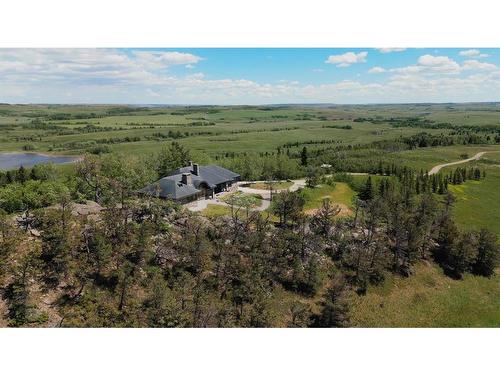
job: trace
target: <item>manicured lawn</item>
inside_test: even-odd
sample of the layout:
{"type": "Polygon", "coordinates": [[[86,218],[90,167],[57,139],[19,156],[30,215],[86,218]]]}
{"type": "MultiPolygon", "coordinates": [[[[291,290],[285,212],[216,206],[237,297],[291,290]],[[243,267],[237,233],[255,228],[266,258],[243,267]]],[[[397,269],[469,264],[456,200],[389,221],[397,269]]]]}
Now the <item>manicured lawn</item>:
{"type": "Polygon", "coordinates": [[[407,278],[403,278],[389,275],[382,285],[370,288],[365,296],[354,295],[351,310],[351,322],[354,326],[363,327],[500,327],[500,279],[498,275],[490,279],[478,276],[466,275],[464,280],[454,280],[444,275],[441,269],[434,265],[421,264],[417,266],[415,274],[407,278]]]}

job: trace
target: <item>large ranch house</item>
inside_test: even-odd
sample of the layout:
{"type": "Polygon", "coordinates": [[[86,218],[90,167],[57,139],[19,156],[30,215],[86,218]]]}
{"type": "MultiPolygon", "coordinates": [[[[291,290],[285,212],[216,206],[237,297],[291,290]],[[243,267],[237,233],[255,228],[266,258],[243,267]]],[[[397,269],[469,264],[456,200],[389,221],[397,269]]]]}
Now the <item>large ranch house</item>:
{"type": "Polygon", "coordinates": [[[166,199],[171,199],[179,203],[186,203],[200,199],[208,199],[213,198],[215,194],[228,190],[235,182],[240,180],[240,175],[222,167],[214,165],[202,166],[191,163],[189,166],[180,168],[173,171],[167,176],[140,190],[138,193],[166,199]]]}

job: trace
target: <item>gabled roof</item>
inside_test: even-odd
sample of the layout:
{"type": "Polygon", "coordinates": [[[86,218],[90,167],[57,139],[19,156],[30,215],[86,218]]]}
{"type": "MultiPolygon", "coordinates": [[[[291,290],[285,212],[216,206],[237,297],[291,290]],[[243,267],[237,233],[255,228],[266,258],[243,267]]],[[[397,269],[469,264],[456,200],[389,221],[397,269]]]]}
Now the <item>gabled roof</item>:
{"type": "Polygon", "coordinates": [[[182,175],[182,173],[191,173],[192,177],[193,183],[197,188],[201,182],[205,182],[212,188],[219,184],[233,180],[240,177],[240,175],[229,170],[225,168],[215,165],[210,165],[206,166],[198,166],[198,175],[193,175],[193,169],[191,166],[185,167],[180,168],[173,171],[166,177],[173,177],[178,175],[182,175]]]}
{"type": "Polygon", "coordinates": [[[140,190],[139,189],[139,193],[147,194],[160,197],[161,198],[168,198],[176,200],[180,199],[197,194],[201,191],[197,189],[192,185],[186,185],[181,183],[181,179],[177,180],[172,178],[170,176],[161,179],[154,183],[140,190]]]}

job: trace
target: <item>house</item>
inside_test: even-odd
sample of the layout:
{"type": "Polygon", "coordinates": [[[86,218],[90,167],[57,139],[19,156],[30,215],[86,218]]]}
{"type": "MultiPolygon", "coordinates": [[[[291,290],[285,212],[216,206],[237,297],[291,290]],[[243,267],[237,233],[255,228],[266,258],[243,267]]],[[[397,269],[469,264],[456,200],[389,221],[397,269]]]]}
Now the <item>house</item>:
{"type": "Polygon", "coordinates": [[[138,194],[143,194],[166,199],[171,199],[179,203],[186,203],[194,200],[211,198],[217,193],[228,190],[236,181],[240,180],[240,175],[222,167],[214,165],[202,166],[190,162],[189,166],[180,168],[173,171],[167,176],[140,190],[138,194]]]}

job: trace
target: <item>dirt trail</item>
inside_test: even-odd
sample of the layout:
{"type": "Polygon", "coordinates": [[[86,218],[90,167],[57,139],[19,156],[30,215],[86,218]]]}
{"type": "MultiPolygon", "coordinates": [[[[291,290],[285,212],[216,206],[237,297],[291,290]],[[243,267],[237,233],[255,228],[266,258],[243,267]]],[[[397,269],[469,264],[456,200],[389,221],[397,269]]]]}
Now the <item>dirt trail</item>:
{"type": "Polygon", "coordinates": [[[464,163],[480,159],[484,154],[492,151],[482,151],[484,152],[479,152],[475,155],[473,157],[453,162],[437,165],[432,168],[429,173],[429,175],[432,175],[438,173],[441,169],[445,167],[464,163]]]}

